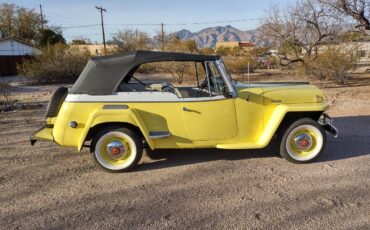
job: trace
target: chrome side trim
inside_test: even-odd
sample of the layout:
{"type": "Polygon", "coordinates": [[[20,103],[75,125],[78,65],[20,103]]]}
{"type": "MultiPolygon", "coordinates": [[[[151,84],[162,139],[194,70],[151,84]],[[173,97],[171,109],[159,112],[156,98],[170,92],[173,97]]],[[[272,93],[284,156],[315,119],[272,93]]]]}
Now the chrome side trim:
{"type": "Polygon", "coordinates": [[[105,110],[118,110],[123,109],[127,109],[130,107],[127,105],[104,105],[103,108],[105,110]]]}
{"type": "Polygon", "coordinates": [[[172,135],[168,132],[149,132],[149,138],[152,139],[158,139],[167,138],[171,136],[172,135]]]}

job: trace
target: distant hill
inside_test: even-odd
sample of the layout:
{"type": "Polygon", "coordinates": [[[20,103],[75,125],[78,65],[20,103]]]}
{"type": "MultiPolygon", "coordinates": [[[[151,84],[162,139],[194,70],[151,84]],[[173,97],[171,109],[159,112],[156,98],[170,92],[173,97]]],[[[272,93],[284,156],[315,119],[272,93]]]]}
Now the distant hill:
{"type": "Polygon", "coordinates": [[[184,29],[169,35],[171,37],[177,37],[181,40],[186,40],[191,39],[196,41],[199,48],[210,47],[215,47],[217,41],[249,41],[254,43],[258,46],[265,46],[270,44],[270,41],[264,40],[258,38],[258,29],[254,30],[244,31],[238,29],[231,26],[219,26],[213,27],[206,28],[197,32],[193,32],[184,29]]]}

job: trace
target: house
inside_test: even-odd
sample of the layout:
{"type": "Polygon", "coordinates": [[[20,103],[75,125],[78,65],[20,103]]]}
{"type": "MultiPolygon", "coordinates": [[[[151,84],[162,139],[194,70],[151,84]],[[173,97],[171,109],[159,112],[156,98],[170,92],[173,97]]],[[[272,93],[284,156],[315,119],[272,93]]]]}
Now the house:
{"type": "Polygon", "coordinates": [[[356,65],[357,69],[358,72],[362,72],[362,70],[366,72],[370,70],[370,41],[366,41],[368,42],[355,42],[355,44],[351,44],[356,47],[357,51],[357,61],[356,65]]]}
{"type": "Polygon", "coordinates": [[[0,39],[0,76],[6,76],[17,75],[17,64],[21,64],[25,58],[29,58],[34,55],[39,55],[42,53],[41,49],[31,44],[25,42],[21,40],[14,38],[6,38],[4,39],[0,39]]]}
{"type": "Polygon", "coordinates": [[[244,51],[248,51],[256,46],[256,45],[250,42],[244,41],[218,41],[215,46],[216,50],[222,47],[227,48],[234,48],[238,47],[244,51]]]}
{"type": "MultiPolygon", "coordinates": [[[[104,55],[104,45],[102,44],[85,44],[83,45],[71,45],[71,47],[76,47],[77,49],[81,49],[81,50],[85,49],[91,54],[89,55],[96,56],[100,56],[104,55]]],[[[107,53],[111,53],[115,51],[118,47],[115,45],[106,45],[106,47],[107,53]]]]}

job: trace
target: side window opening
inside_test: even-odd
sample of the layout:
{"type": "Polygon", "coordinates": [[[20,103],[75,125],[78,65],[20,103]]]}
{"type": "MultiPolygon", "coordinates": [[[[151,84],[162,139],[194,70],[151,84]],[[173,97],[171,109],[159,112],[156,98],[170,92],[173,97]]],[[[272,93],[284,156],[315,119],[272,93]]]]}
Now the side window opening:
{"type": "Polygon", "coordinates": [[[122,82],[118,87],[117,92],[169,92],[174,94],[180,98],[198,98],[222,95],[224,90],[225,84],[217,67],[214,62],[173,62],[159,62],[143,64],[129,74],[130,78],[127,82],[122,82]]]}

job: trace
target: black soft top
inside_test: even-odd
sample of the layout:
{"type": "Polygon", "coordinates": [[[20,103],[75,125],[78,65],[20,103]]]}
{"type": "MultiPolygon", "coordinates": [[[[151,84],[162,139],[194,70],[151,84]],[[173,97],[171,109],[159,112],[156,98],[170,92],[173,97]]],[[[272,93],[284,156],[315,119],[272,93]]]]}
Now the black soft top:
{"type": "Polygon", "coordinates": [[[190,61],[195,62],[214,61],[219,59],[219,56],[188,54],[186,53],[168,52],[146,51],[137,51],[130,53],[125,53],[116,55],[100,57],[94,57],[90,59],[77,80],[69,92],[69,93],[74,94],[106,95],[113,94],[122,81],[129,81],[132,75],[141,64],[152,62],[177,61],[190,61]]]}

